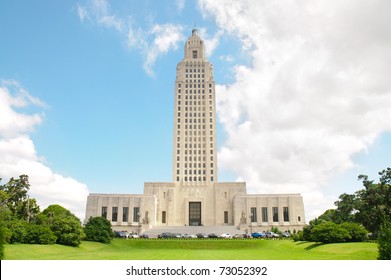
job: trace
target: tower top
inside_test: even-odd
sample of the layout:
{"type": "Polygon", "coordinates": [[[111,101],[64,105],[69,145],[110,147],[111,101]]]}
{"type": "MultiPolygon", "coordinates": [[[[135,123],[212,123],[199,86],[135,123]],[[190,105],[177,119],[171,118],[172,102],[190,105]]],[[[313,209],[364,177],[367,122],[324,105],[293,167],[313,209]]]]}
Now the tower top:
{"type": "Polygon", "coordinates": [[[185,49],[184,53],[185,53],[184,59],[188,60],[189,59],[193,59],[191,60],[198,59],[205,59],[205,47],[204,42],[200,37],[198,31],[198,30],[195,26],[193,30],[192,28],[192,34],[188,39],[185,44],[185,49]]]}

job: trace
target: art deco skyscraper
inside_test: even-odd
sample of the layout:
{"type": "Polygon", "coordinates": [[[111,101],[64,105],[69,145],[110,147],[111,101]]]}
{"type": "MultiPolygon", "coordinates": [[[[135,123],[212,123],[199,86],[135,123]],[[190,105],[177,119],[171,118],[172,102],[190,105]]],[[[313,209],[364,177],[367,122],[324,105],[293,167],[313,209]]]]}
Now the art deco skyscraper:
{"type": "Polygon", "coordinates": [[[187,185],[204,185],[213,182],[217,182],[217,164],[216,141],[216,116],[215,85],[213,75],[213,65],[205,58],[205,46],[203,41],[199,36],[197,29],[193,29],[192,34],[186,42],[184,48],[184,59],[178,63],[176,71],[175,92],[174,136],[173,159],[173,182],[177,182],[187,185]]]}

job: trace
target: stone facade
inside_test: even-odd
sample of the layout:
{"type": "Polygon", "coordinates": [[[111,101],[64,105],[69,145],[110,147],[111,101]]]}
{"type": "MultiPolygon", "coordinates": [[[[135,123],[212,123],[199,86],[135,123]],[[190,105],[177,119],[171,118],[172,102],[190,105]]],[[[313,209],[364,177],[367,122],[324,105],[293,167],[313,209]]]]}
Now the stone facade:
{"type": "Polygon", "coordinates": [[[217,169],[215,87],[213,76],[213,65],[205,58],[205,45],[195,28],[185,44],[185,53],[184,58],[177,66],[177,72],[175,84],[173,155],[173,182],[144,182],[144,194],[90,194],[87,199],[86,220],[92,216],[104,216],[111,221],[113,229],[141,232],[154,226],[213,226],[234,225],[242,229],[254,231],[269,230],[273,225],[282,230],[301,229],[305,224],[303,199],[300,194],[259,195],[247,194],[245,182],[218,182],[217,169]]]}

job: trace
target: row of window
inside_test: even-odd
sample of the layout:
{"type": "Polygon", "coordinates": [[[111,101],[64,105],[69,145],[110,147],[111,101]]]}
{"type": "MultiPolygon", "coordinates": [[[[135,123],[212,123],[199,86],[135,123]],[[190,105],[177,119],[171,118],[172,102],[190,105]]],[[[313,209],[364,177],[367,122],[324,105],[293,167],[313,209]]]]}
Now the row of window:
{"type": "MultiPolygon", "coordinates": [[[[188,82],[187,84],[187,80],[186,79],[185,87],[187,88],[188,82]]],[[[178,86],[178,88],[181,88],[181,85],[183,84],[179,83],[178,86]]],[[[212,88],[212,84],[210,82],[209,87],[210,88],[212,88]]],[[[204,87],[204,85],[206,84],[202,84],[203,89],[204,87]]]]}
{"type": "MultiPolygon", "coordinates": [[[[187,148],[191,148],[189,149],[193,148],[193,147],[192,143],[188,144],[186,142],[184,146],[187,150],[187,148]]],[[[204,148],[206,148],[206,144],[204,142],[202,145],[202,148],[206,149],[204,148]]],[[[181,144],[180,146],[180,143],[177,143],[177,148],[180,148],[181,144]]],[[[198,143],[198,148],[201,149],[201,145],[202,144],[198,143]]],[[[210,143],[210,148],[213,148],[213,143],[210,143]]],[[[194,147],[195,148],[197,148],[197,144],[195,142],[194,147]]],[[[179,139],[178,140],[179,142],[179,139]]]]}
{"type": "MultiPolygon", "coordinates": [[[[185,176],[184,179],[185,182],[189,181],[190,182],[194,181],[195,182],[201,182],[201,181],[205,182],[206,181],[206,177],[204,176],[197,176],[199,177],[195,176],[194,177],[188,176],[190,177],[185,176]]],[[[212,175],[210,178],[210,181],[214,181],[214,177],[212,175]]],[[[178,175],[176,178],[178,182],[180,181],[180,177],[178,175]]]]}
{"type": "Polygon", "coordinates": [[[201,78],[201,77],[204,78],[204,74],[200,75],[202,74],[198,74],[198,77],[197,74],[194,74],[194,76],[191,74],[186,74],[186,78],[198,78],[196,77],[201,78]]]}
{"type": "MultiPolygon", "coordinates": [[[[185,155],[189,154],[190,155],[194,154],[195,155],[197,154],[197,150],[187,150],[186,148],[185,153],[185,155]]],[[[202,150],[202,154],[204,155],[206,154],[206,150],[202,150]]],[[[179,155],[180,154],[180,150],[177,150],[177,154],[179,155]]],[[[198,154],[201,155],[201,150],[198,150],[198,154]]],[[[210,150],[210,154],[213,154],[213,150],[210,150]]]]}
{"type": "MultiPolygon", "coordinates": [[[[251,207],[251,212],[250,219],[251,217],[251,222],[255,223],[258,222],[257,212],[257,208],[255,207],[251,207]]],[[[279,222],[279,216],[278,207],[272,207],[272,221],[275,222],[279,222]]],[[[262,207],[261,210],[262,220],[260,221],[264,222],[268,222],[268,208],[266,207],[262,207]]],[[[285,222],[289,222],[289,211],[288,207],[283,207],[283,221],[285,222]]]]}
{"type": "Polygon", "coordinates": [[[198,69],[190,68],[186,68],[185,71],[187,73],[194,73],[192,72],[196,73],[196,72],[200,73],[200,70],[203,74],[205,71],[205,69],[203,67],[204,67],[204,63],[197,62],[199,63],[196,64],[195,62],[194,64],[191,62],[186,62],[185,66],[187,67],[191,66],[189,67],[201,67],[203,68],[196,68],[198,69]]]}
{"type": "MultiPolygon", "coordinates": [[[[186,111],[193,111],[193,107],[194,109],[194,111],[205,111],[206,106],[192,107],[187,107],[186,105],[185,110],[186,111]]],[[[181,111],[181,106],[178,106],[177,109],[177,111],[181,111]]],[[[211,105],[209,108],[210,112],[211,110],[212,112],[213,108],[211,105]]]]}
{"type": "MultiPolygon", "coordinates": [[[[185,113],[185,118],[190,117],[190,118],[194,117],[195,118],[197,117],[197,113],[185,113]]],[[[198,116],[198,118],[202,118],[201,117],[205,118],[206,116],[205,112],[200,113],[199,111],[198,116]]],[[[209,117],[212,118],[213,114],[212,112],[209,112],[209,117]]],[[[181,112],[178,112],[178,118],[182,117],[181,116],[181,112]]],[[[210,120],[212,120],[211,118],[210,120]]]]}
{"type": "MultiPolygon", "coordinates": [[[[194,144],[201,142],[205,142],[206,140],[206,138],[204,137],[200,138],[202,137],[185,137],[185,142],[188,142],[193,143],[194,141],[194,144]]],[[[191,136],[192,135],[192,131],[189,131],[189,135],[191,136]]],[[[194,135],[198,135],[197,134],[197,131],[195,131],[194,130],[194,135]]],[[[188,133],[186,130],[185,135],[188,135],[188,133]]],[[[203,135],[205,135],[205,131],[203,131],[203,135]]],[[[180,134],[178,130],[178,135],[180,134]]],[[[179,139],[178,142],[180,141],[179,139]]],[[[209,140],[212,141],[214,140],[209,140]]],[[[200,135],[199,133],[198,134],[199,135],[200,135]]],[[[178,138],[180,138],[179,136],[178,138]]],[[[198,131],[199,132],[201,131],[198,131]]]]}
{"type": "MultiPolygon", "coordinates": [[[[192,157],[192,156],[186,156],[184,157],[186,162],[189,161],[197,161],[197,156],[192,157]]],[[[206,157],[204,156],[205,157],[198,157],[198,161],[201,161],[201,158],[202,158],[203,163],[204,162],[206,161],[206,157]]],[[[180,159],[180,156],[177,156],[177,160],[179,163],[180,159]]],[[[210,158],[210,161],[213,161],[214,160],[212,155],[210,158]]],[[[213,168],[213,163],[211,163],[211,167],[213,168]]]]}
{"type": "MultiPolygon", "coordinates": [[[[193,175],[191,174],[197,175],[197,170],[189,170],[186,169],[185,168],[184,173],[186,176],[189,172],[189,175],[193,175]]],[[[198,170],[198,174],[201,175],[201,173],[204,175],[206,175],[206,171],[205,169],[201,170],[202,169],[198,170]]],[[[179,175],[180,174],[180,170],[178,169],[177,171],[177,175],[179,175]]],[[[213,168],[211,171],[210,169],[210,173],[213,174],[213,168]]]]}
{"type": "MultiPolygon", "coordinates": [[[[123,207],[122,210],[122,222],[128,222],[129,220],[129,207],[123,207]]],[[[140,207],[134,207],[133,210],[133,222],[139,222],[140,215],[139,208],[140,207]]],[[[111,221],[114,222],[118,222],[118,207],[112,207],[112,214],[111,221]]],[[[108,213],[106,205],[101,208],[101,216],[107,219],[108,219],[107,215],[108,213]]]]}
{"type": "MultiPolygon", "coordinates": [[[[185,105],[187,106],[188,105],[192,106],[190,105],[197,105],[197,101],[194,101],[194,103],[191,101],[185,101],[185,105]]],[[[201,101],[198,101],[198,105],[201,106],[201,105],[205,105],[205,101],[202,101],[202,104],[201,101]]],[[[179,105],[181,105],[181,100],[178,100],[177,103],[179,105]]],[[[209,105],[212,105],[212,100],[209,100],[209,105]]]]}
{"type": "MultiPolygon", "coordinates": [[[[201,94],[202,92],[202,99],[204,99],[205,90],[204,89],[200,90],[200,88],[198,91],[195,89],[194,90],[190,89],[191,90],[186,89],[185,91],[186,95],[184,96],[189,96],[191,97],[193,93],[196,94],[201,94]],[[188,95],[189,94],[191,95],[188,95]]],[[[182,93],[181,89],[178,89],[178,94],[181,94],[182,93]]],[[[212,92],[212,89],[209,89],[209,94],[213,93],[212,92]]],[[[180,96],[182,95],[178,95],[178,97],[180,96]]],[[[197,87],[193,87],[195,88],[197,87]]]]}
{"type": "MultiPolygon", "coordinates": [[[[197,129],[197,125],[194,125],[194,127],[191,123],[190,125],[185,124],[185,129],[197,129]]],[[[202,126],[202,129],[206,129],[206,126],[204,125],[200,126],[202,125],[198,125],[198,129],[201,129],[202,126]]],[[[213,129],[213,125],[211,123],[209,126],[209,129],[213,129]]],[[[178,124],[177,127],[177,129],[181,129],[180,126],[180,124],[178,124]]]]}

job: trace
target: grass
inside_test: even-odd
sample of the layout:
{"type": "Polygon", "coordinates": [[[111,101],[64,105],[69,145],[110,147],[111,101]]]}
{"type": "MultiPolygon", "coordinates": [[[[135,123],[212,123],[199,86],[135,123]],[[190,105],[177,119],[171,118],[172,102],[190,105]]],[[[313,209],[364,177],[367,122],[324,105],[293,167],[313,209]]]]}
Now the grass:
{"type": "Polygon", "coordinates": [[[290,240],[152,240],[137,240],[115,239],[109,244],[104,244],[84,241],[79,247],[73,247],[58,245],[43,245],[11,244],[5,245],[5,259],[10,260],[374,260],[378,258],[377,243],[353,243],[321,244],[310,242],[294,242],[290,240]]]}

